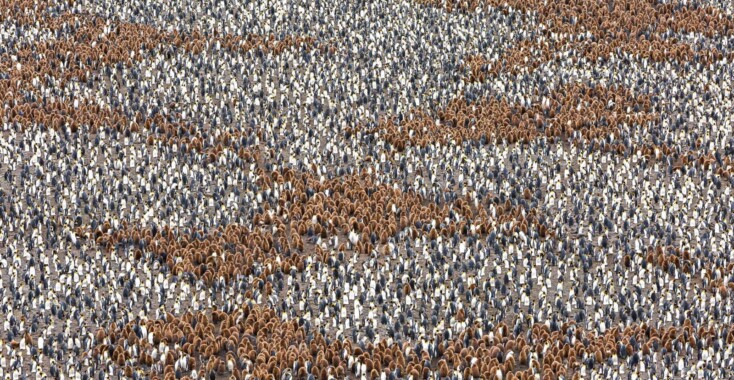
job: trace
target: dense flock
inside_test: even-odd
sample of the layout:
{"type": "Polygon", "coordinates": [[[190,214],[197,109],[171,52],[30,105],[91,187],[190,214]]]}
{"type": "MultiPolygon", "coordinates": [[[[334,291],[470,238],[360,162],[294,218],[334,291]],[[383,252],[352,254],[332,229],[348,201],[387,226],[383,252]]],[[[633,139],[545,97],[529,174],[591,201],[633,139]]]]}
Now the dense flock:
{"type": "Polygon", "coordinates": [[[0,0],[0,379],[734,379],[734,206],[733,5],[728,1],[434,0],[316,1],[0,0]]]}

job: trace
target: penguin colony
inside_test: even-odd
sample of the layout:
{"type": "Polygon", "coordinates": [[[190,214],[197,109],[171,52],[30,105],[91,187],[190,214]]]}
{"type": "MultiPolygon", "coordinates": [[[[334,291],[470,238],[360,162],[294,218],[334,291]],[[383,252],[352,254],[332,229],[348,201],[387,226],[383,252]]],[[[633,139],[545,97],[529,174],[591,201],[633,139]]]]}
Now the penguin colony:
{"type": "Polygon", "coordinates": [[[724,0],[611,0],[607,1],[473,0],[277,1],[89,0],[0,0],[0,379],[734,379],[734,200],[733,71],[734,5],[724,0]]]}

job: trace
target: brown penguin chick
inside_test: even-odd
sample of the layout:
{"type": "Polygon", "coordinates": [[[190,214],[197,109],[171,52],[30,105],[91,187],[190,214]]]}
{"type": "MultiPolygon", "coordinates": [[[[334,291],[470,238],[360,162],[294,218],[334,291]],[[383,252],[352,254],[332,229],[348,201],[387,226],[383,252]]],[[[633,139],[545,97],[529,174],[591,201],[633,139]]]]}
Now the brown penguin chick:
{"type": "Polygon", "coordinates": [[[449,369],[445,359],[441,359],[438,364],[439,372],[440,377],[447,377],[449,373],[449,369]]]}
{"type": "Polygon", "coordinates": [[[528,364],[528,360],[530,348],[531,347],[527,346],[520,351],[519,360],[519,364],[522,365],[526,365],[528,364]]]}
{"type": "Polygon", "coordinates": [[[515,361],[514,356],[509,356],[505,361],[503,365],[503,373],[510,373],[514,371],[515,367],[515,361]]]}
{"type": "Polygon", "coordinates": [[[653,253],[651,252],[647,255],[646,260],[649,264],[653,264],[655,261],[655,257],[653,253]]]}
{"type": "Polygon", "coordinates": [[[471,376],[476,377],[474,378],[479,378],[481,373],[479,367],[476,363],[472,365],[471,364],[470,371],[471,376]]]}
{"type": "Polygon", "coordinates": [[[596,362],[600,363],[604,361],[604,357],[603,353],[601,349],[597,349],[595,353],[595,358],[596,362]]]}
{"type": "Polygon", "coordinates": [[[456,320],[460,322],[464,322],[465,320],[465,313],[463,309],[459,309],[457,312],[456,316],[456,320]]]}
{"type": "Polygon", "coordinates": [[[420,372],[423,379],[427,379],[429,377],[430,373],[430,368],[426,366],[427,367],[423,367],[421,372],[420,372]]]}

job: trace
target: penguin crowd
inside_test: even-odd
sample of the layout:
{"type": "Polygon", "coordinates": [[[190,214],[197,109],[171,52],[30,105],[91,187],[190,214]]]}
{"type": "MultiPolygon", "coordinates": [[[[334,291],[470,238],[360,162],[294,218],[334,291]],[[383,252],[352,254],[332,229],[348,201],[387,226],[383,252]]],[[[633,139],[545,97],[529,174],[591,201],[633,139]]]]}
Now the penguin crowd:
{"type": "Polygon", "coordinates": [[[424,0],[322,1],[0,0],[0,379],[193,379],[381,379],[519,380],[584,379],[734,379],[734,188],[733,4],[720,0],[424,0]]]}

